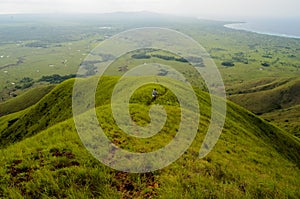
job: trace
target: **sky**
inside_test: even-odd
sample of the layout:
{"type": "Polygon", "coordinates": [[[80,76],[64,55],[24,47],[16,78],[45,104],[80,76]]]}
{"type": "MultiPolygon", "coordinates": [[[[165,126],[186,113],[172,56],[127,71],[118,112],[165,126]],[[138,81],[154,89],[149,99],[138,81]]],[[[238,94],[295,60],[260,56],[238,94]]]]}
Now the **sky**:
{"type": "Polygon", "coordinates": [[[214,19],[234,19],[236,20],[248,18],[257,18],[261,17],[268,18],[300,18],[300,0],[0,0],[0,14],[25,13],[103,13],[123,11],[125,12],[134,11],[146,11],[162,13],[196,17],[214,19]]]}

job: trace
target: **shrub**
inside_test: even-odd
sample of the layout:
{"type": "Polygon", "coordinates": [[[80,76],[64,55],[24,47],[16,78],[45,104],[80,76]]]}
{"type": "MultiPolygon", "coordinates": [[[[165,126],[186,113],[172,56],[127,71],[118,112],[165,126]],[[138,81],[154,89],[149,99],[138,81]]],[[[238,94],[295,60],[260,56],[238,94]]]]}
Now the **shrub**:
{"type": "Polygon", "coordinates": [[[234,65],[234,63],[230,61],[224,61],[226,62],[222,62],[221,64],[226,67],[233,67],[234,65]]]}

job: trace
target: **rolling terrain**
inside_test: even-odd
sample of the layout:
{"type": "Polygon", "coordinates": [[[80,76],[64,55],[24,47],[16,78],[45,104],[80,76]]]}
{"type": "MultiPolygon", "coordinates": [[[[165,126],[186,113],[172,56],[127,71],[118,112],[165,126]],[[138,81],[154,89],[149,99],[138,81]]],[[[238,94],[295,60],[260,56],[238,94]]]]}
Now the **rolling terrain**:
{"type": "Polygon", "coordinates": [[[299,91],[300,87],[300,78],[284,78],[280,79],[270,78],[267,78],[256,81],[240,84],[234,87],[233,87],[231,91],[229,89],[229,99],[238,104],[268,120],[289,132],[299,137],[300,121],[299,123],[300,114],[299,116],[300,95],[299,91]]]}
{"type": "Polygon", "coordinates": [[[49,92],[54,88],[54,85],[49,85],[45,86],[41,86],[31,89],[16,97],[4,102],[0,103],[0,116],[7,115],[11,113],[17,112],[25,109],[30,106],[35,104],[49,92]]]}
{"type": "MultiPolygon", "coordinates": [[[[246,198],[300,198],[300,96],[299,92],[300,88],[300,39],[284,38],[228,29],[223,25],[231,22],[221,22],[177,17],[144,12],[135,13],[115,13],[99,15],[68,15],[64,16],[34,15],[0,16],[0,188],[0,198],[246,198]],[[74,78],[79,66],[84,66],[88,76],[97,73],[97,62],[85,60],[90,51],[104,40],[122,31],[146,26],[170,28],[186,34],[194,39],[205,48],[218,67],[223,78],[228,98],[226,120],[221,136],[213,150],[205,158],[199,159],[199,152],[211,120],[211,99],[201,77],[190,64],[179,56],[163,50],[147,49],[127,53],[114,61],[99,82],[95,98],[98,121],[110,141],[121,148],[133,152],[143,153],[157,150],[169,143],[175,136],[180,126],[181,107],[173,92],[158,83],[147,84],[137,89],[130,98],[129,112],[133,121],[139,125],[146,126],[151,120],[149,112],[152,105],[159,104],[165,108],[167,115],[166,123],[158,134],[150,138],[138,139],[123,132],[118,126],[112,114],[111,97],[114,87],[122,75],[134,67],[146,63],[158,63],[171,66],[183,74],[193,87],[198,101],[201,115],[199,123],[190,122],[190,126],[198,125],[198,133],[189,149],[177,160],[163,169],[143,174],[136,174],[117,171],[103,164],[93,157],[83,145],[75,127],[72,109],[72,101],[74,78]],[[159,97],[154,101],[150,98],[153,87],[158,89],[159,97]]],[[[82,78],[87,92],[95,78],[82,78]]],[[[88,110],[80,115],[87,123],[91,122],[88,110]]],[[[113,59],[111,55],[101,55],[101,61],[113,59]]],[[[159,76],[164,77],[167,71],[161,70],[159,76]]],[[[205,67],[199,59],[199,67],[205,67]]],[[[175,83],[180,90],[186,89],[175,83]]]]}
{"type": "MultiPolygon", "coordinates": [[[[244,109],[228,101],[228,108],[226,122],[221,136],[212,152],[205,158],[199,160],[198,155],[200,147],[209,124],[210,108],[209,94],[195,89],[201,111],[201,118],[198,133],[190,148],[176,161],[164,169],[144,174],[133,174],[116,171],[100,163],[84,148],[76,131],[72,117],[71,102],[72,87],[74,80],[67,80],[56,87],[36,104],[20,112],[1,117],[0,130],[1,141],[0,180],[0,196],[16,198],[27,197],[33,198],[48,197],[70,197],[83,198],[87,197],[112,198],[172,197],[201,198],[213,197],[220,198],[271,198],[280,197],[299,198],[300,150],[300,140],[279,129],[244,109]]],[[[96,99],[98,119],[106,134],[113,143],[125,149],[140,152],[157,149],[163,146],[172,139],[178,124],[178,115],[179,107],[171,92],[166,92],[158,98],[157,102],[165,106],[168,114],[167,122],[159,134],[152,138],[140,140],[123,134],[112,118],[109,97],[114,85],[120,77],[105,77],[99,82],[99,87],[105,88],[106,92],[97,92],[96,99]]],[[[130,108],[132,116],[138,124],[148,123],[148,111],[150,106],[148,93],[155,86],[150,84],[140,88],[132,95],[130,108]]],[[[158,91],[162,91],[163,87],[158,87],[158,91]]]]}

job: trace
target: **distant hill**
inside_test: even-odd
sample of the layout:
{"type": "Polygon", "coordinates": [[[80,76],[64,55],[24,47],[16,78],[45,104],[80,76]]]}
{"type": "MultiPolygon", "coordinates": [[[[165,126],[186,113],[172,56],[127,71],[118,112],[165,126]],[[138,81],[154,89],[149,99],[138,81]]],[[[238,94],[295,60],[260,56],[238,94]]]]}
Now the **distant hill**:
{"type": "Polygon", "coordinates": [[[299,116],[298,112],[300,103],[300,78],[268,78],[256,81],[239,84],[231,88],[229,91],[230,94],[228,98],[249,110],[271,121],[290,132],[296,135],[299,135],[300,124],[299,120],[299,116]]]}
{"type": "Polygon", "coordinates": [[[0,116],[6,115],[23,110],[36,103],[42,98],[49,92],[54,88],[54,85],[49,85],[45,86],[41,86],[34,88],[31,89],[19,96],[15,98],[13,98],[0,104],[0,116]]]}
{"type": "MultiPolygon", "coordinates": [[[[210,98],[208,94],[196,89],[201,115],[198,134],[192,145],[186,153],[171,165],[161,170],[144,174],[133,174],[116,171],[98,162],[91,155],[83,146],[76,131],[72,117],[71,98],[74,80],[67,80],[52,90],[37,103],[23,111],[0,117],[0,136],[1,144],[0,169],[0,197],[16,198],[20,197],[37,198],[45,197],[64,198],[153,198],[247,198],[299,198],[300,170],[300,140],[271,125],[267,122],[235,104],[228,101],[226,122],[221,137],[212,152],[206,158],[198,159],[199,150],[210,121],[210,98]]],[[[163,93],[156,101],[164,105],[170,116],[160,134],[148,139],[137,139],[123,134],[116,124],[112,117],[110,105],[110,94],[119,77],[105,77],[100,81],[101,91],[96,93],[97,114],[99,122],[112,142],[125,149],[142,152],[159,148],[172,140],[178,126],[178,120],[180,109],[178,102],[172,93],[162,87],[158,87],[163,93]]],[[[139,124],[147,124],[149,119],[148,111],[151,104],[149,94],[154,85],[145,85],[137,90],[132,97],[130,108],[134,120],[139,124]]]]}
{"type": "Polygon", "coordinates": [[[291,133],[300,138],[300,124],[299,120],[300,116],[300,105],[295,105],[297,106],[293,106],[286,108],[277,110],[267,113],[263,114],[262,117],[271,122],[277,125],[281,128],[286,130],[286,131],[291,133]]]}

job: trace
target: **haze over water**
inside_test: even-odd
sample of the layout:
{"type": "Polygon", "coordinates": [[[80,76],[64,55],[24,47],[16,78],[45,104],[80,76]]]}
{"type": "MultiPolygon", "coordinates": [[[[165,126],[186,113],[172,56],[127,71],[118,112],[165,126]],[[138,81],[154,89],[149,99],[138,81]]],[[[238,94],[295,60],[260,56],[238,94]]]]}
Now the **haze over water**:
{"type": "Polygon", "coordinates": [[[264,34],[273,35],[285,37],[300,38],[300,18],[282,18],[280,19],[252,19],[242,23],[238,23],[228,24],[224,26],[230,28],[234,29],[243,30],[264,34]]]}

